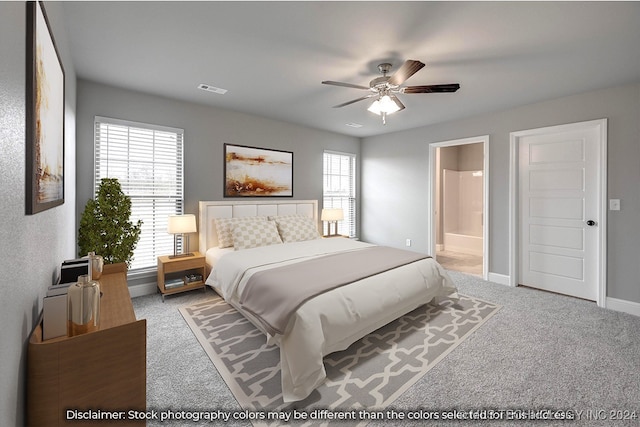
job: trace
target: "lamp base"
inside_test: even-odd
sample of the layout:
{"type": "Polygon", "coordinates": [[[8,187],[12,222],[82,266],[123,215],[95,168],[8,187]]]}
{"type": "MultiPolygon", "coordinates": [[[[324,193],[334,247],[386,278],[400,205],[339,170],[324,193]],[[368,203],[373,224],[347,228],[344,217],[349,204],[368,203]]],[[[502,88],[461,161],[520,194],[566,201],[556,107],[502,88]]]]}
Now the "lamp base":
{"type": "Polygon", "coordinates": [[[168,258],[171,259],[186,257],[194,256],[194,254],[192,253],[186,253],[184,254],[179,254],[169,255],[168,258]]]}
{"type": "MultiPolygon", "coordinates": [[[[178,254],[177,252],[178,248],[177,241],[177,234],[175,234],[174,237],[174,253],[173,255],[169,255],[169,259],[173,259],[178,258],[193,256],[193,253],[186,253],[178,254]]],[[[189,237],[187,234],[186,239],[186,246],[182,246],[184,247],[181,249],[189,248],[189,237]]]]}

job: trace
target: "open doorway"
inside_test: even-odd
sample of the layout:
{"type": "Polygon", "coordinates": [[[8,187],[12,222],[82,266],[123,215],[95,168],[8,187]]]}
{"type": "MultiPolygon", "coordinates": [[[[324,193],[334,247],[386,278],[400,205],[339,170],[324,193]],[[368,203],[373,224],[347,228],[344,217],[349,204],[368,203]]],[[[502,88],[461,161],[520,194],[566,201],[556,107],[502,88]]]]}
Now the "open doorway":
{"type": "Polygon", "coordinates": [[[448,269],[487,278],[488,255],[487,228],[487,196],[488,136],[436,143],[431,145],[432,165],[431,173],[432,185],[432,252],[439,263],[448,269]]]}

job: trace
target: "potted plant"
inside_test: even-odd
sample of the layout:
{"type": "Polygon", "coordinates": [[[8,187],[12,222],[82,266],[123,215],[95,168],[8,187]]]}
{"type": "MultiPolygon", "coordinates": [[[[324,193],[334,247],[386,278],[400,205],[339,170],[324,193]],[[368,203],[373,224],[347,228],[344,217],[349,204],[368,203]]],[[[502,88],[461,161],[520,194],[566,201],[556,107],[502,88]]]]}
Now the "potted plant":
{"type": "Polygon", "coordinates": [[[96,198],[88,200],[81,217],[78,240],[79,256],[85,256],[90,252],[94,252],[104,258],[105,265],[125,262],[129,268],[133,255],[133,251],[139,240],[140,236],[142,221],[138,220],[135,225],[130,221],[131,211],[131,199],[122,190],[119,181],[114,178],[102,178],[96,198]]]}

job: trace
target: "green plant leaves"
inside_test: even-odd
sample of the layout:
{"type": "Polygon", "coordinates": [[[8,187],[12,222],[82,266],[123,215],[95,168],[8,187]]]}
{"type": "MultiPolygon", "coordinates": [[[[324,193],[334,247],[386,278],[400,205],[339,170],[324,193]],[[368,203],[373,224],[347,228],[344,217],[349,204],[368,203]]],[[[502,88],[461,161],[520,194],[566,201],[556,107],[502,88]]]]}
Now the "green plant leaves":
{"type": "Polygon", "coordinates": [[[118,180],[114,178],[102,178],[96,198],[88,200],[81,217],[78,239],[79,256],[83,256],[92,251],[99,255],[103,256],[105,263],[116,263],[125,262],[129,267],[133,258],[133,251],[139,240],[141,231],[142,222],[140,219],[135,225],[130,221],[131,211],[131,198],[124,193],[118,180]]]}

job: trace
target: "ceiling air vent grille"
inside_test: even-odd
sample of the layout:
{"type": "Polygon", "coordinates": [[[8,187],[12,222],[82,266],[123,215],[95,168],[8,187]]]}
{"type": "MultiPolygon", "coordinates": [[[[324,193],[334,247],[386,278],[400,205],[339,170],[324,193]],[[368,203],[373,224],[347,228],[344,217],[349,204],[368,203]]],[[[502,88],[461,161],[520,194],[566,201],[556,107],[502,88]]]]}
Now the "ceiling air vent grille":
{"type": "Polygon", "coordinates": [[[201,84],[197,86],[199,89],[211,92],[218,94],[225,94],[228,90],[209,85],[205,84],[201,84]]]}

